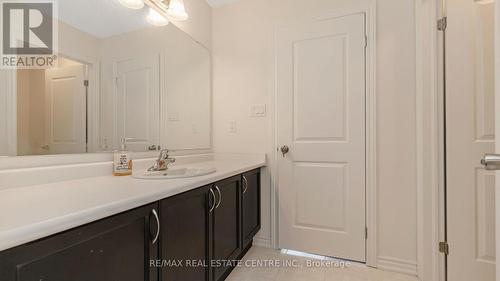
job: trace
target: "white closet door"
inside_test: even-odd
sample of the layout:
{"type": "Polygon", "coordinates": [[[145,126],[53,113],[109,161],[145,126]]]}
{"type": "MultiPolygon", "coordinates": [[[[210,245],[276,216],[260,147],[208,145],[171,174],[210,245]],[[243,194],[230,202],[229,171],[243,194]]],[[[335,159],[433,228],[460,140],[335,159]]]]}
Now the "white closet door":
{"type": "Polygon", "coordinates": [[[121,138],[132,138],[133,140],[129,142],[128,148],[133,151],[147,151],[149,146],[159,144],[160,96],[159,67],[159,55],[149,56],[119,61],[115,63],[116,79],[116,114],[115,119],[117,140],[116,138],[115,143],[119,146],[121,138]]]}
{"type": "Polygon", "coordinates": [[[365,18],[362,13],[313,23],[308,23],[280,29],[277,34],[278,144],[289,146],[289,152],[283,156],[280,151],[278,156],[279,190],[279,247],[299,251],[360,261],[365,261],[365,18]]]}

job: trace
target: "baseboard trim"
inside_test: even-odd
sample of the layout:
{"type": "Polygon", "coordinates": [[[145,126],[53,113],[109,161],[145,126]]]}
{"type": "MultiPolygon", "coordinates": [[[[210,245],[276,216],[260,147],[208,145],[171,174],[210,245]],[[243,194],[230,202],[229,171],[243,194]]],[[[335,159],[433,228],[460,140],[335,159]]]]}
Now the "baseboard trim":
{"type": "Polygon", "coordinates": [[[406,274],[408,275],[417,276],[418,272],[417,271],[417,262],[415,261],[406,260],[390,257],[380,257],[380,255],[377,259],[377,268],[383,270],[389,271],[406,274]]]}
{"type": "Polygon", "coordinates": [[[272,248],[272,244],[271,239],[267,238],[255,237],[253,241],[253,245],[255,246],[268,248],[272,248]]]}

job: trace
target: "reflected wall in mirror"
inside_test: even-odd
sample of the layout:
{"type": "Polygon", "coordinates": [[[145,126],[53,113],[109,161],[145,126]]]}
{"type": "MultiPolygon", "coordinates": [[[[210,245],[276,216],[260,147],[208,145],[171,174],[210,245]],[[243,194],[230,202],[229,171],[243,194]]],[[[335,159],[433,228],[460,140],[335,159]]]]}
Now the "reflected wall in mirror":
{"type": "Polygon", "coordinates": [[[3,136],[4,140],[0,140],[0,156],[59,154],[112,151],[119,148],[121,138],[130,138],[128,145],[129,150],[139,152],[164,148],[175,150],[210,150],[212,145],[211,128],[211,56],[209,50],[172,24],[162,27],[153,27],[145,21],[147,9],[131,10],[124,7],[116,0],[105,1],[89,0],[59,1],[58,39],[59,55],[57,67],[44,70],[34,69],[0,70],[0,80],[13,85],[1,87],[1,99],[6,106],[0,108],[0,115],[6,116],[6,122],[0,126],[12,126],[11,132],[16,132],[14,136],[3,136]]]}

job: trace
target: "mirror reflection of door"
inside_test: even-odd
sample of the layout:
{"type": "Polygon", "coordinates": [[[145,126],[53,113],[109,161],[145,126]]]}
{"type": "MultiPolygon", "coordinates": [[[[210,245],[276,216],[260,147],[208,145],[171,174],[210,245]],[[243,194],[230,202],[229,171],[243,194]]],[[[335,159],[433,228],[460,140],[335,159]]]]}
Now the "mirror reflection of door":
{"type": "Polygon", "coordinates": [[[85,78],[86,65],[72,60],[61,58],[58,67],[46,70],[40,69],[17,70],[17,95],[18,103],[17,114],[18,120],[17,124],[18,130],[18,155],[66,154],[71,153],[87,153],[87,110],[85,78]]]}
{"type": "Polygon", "coordinates": [[[147,151],[149,146],[159,144],[160,89],[159,54],[149,55],[115,62],[116,79],[115,90],[117,94],[115,123],[116,122],[116,138],[117,142],[123,138],[127,138],[131,139],[126,147],[133,151],[147,151]]]}

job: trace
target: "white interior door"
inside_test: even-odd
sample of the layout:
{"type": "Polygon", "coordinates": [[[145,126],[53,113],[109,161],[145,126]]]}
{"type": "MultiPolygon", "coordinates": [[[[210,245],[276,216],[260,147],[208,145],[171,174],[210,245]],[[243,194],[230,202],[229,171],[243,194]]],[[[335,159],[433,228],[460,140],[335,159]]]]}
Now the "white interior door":
{"type": "Polygon", "coordinates": [[[450,247],[448,259],[448,280],[459,281],[468,281],[472,280],[491,281],[495,280],[495,171],[486,171],[479,163],[485,153],[493,153],[495,148],[494,49],[494,4],[467,0],[447,1],[448,27],[446,31],[447,46],[446,50],[447,58],[447,93],[447,224],[448,242],[450,247]]]}
{"type": "Polygon", "coordinates": [[[50,154],[77,153],[85,153],[87,149],[86,132],[86,90],[84,85],[85,73],[85,65],[76,65],[45,70],[45,91],[46,103],[45,134],[46,144],[42,148],[50,154]]]}
{"type": "Polygon", "coordinates": [[[119,145],[122,138],[132,138],[127,147],[133,151],[147,151],[149,146],[159,144],[160,100],[160,92],[159,55],[146,56],[148,57],[135,58],[116,62],[115,66],[116,72],[116,91],[117,95],[115,123],[116,122],[117,137],[116,142],[119,145]]]}
{"type": "Polygon", "coordinates": [[[365,262],[365,43],[365,18],[362,13],[328,20],[298,25],[279,29],[277,36],[277,116],[278,144],[288,146],[290,150],[284,157],[280,151],[278,157],[279,189],[279,247],[299,251],[365,262]]]}

